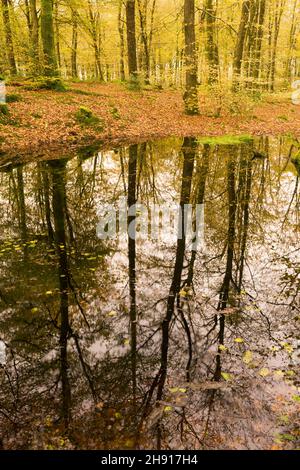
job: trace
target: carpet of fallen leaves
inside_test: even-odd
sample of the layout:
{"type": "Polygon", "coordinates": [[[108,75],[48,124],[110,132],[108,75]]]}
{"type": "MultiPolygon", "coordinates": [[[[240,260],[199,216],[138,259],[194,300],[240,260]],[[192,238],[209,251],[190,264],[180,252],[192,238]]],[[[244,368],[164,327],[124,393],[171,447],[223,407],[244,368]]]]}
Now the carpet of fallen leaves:
{"type": "Polygon", "coordinates": [[[129,91],[124,85],[114,84],[96,84],[80,83],[72,84],[67,92],[57,92],[44,90],[34,91],[26,91],[23,87],[13,86],[8,87],[8,93],[16,93],[22,96],[20,101],[9,104],[10,122],[4,125],[0,124],[1,160],[17,156],[36,153],[40,156],[62,152],[66,147],[70,150],[77,146],[91,143],[96,139],[100,140],[104,147],[120,144],[127,144],[171,136],[178,136],[235,134],[272,135],[287,133],[300,135],[300,106],[293,105],[289,94],[269,96],[262,101],[255,103],[246,113],[230,112],[225,106],[219,117],[213,117],[215,104],[208,95],[200,94],[200,102],[201,116],[185,116],[183,106],[181,90],[153,90],[129,91]],[[81,105],[87,107],[104,122],[103,131],[99,131],[95,126],[82,126],[76,122],[75,115],[81,105]]]}

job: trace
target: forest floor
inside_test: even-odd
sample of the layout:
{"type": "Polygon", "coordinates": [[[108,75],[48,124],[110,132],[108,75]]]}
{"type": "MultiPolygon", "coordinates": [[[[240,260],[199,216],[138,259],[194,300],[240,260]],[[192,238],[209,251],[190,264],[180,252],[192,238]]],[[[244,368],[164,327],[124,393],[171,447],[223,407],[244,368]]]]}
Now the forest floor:
{"type": "Polygon", "coordinates": [[[4,117],[0,112],[0,157],[2,161],[15,156],[25,156],[29,154],[46,155],[69,151],[79,146],[90,144],[97,140],[105,147],[138,142],[171,136],[209,136],[229,134],[275,135],[289,133],[300,137],[300,106],[293,105],[291,101],[291,93],[268,95],[256,102],[245,96],[239,95],[234,98],[231,94],[222,93],[218,96],[200,92],[200,106],[201,114],[197,116],[184,116],[182,92],[178,90],[153,90],[131,91],[119,84],[71,83],[67,92],[60,92],[44,90],[28,91],[22,86],[8,86],[8,96],[17,95],[17,101],[8,104],[9,114],[4,117]],[[76,114],[81,106],[87,107],[98,118],[98,122],[80,123],[76,114]]]}

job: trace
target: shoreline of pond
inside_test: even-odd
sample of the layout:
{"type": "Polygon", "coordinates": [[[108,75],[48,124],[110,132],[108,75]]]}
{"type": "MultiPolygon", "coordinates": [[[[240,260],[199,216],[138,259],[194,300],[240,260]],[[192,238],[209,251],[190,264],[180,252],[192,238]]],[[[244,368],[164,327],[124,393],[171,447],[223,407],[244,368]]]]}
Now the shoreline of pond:
{"type": "Polygon", "coordinates": [[[216,107],[216,98],[204,93],[200,94],[200,103],[201,115],[188,117],[184,113],[181,90],[153,90],[129,91],[124,85],[116,84],[82,83],[71,83],[67,92],[58,92],[47,90],[36,91],[24,89],[23,85],[7,86],[8,94],[17,100],[8,104],[9,113],[4,122],[0,120],[0,165],[2,166],[13,160],[20,163],[27,160],[28,156],[40,159],[59,158],[90,146],[105,150],[119,146],[172,137],[235,135],[248,134],[254,136],[266,135],[275,136],[287,134],[300,137],[300,106],[292,105],[288,93],[277,95],[267,95],[259,102],[255,102],[247,97],[243,100],[242,96],[231,98],[225,96],[219,116],[213,115],[213,111],[216,107]]]}

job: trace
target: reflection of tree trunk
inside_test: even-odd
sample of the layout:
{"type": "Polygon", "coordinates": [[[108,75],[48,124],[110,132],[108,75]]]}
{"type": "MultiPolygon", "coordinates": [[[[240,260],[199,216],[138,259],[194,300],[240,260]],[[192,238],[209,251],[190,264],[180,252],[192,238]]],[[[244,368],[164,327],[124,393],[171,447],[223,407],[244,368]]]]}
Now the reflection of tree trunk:
{"type": "Polygon", "coordinates": [[[58,269],[59,279],[60,301],[60,369],[62,388],[62,416],[64,425],[67,429],[70,419],[71,403],[71,392],[68,374],[68,362],[67,351],[68,339],[70,331],[69,318],[69,302],[68,293],[69,277],[68,262],[66,248],[65,206],[65,170],[66,162],[58,160],[49,163],[51,169],[52,175],[53,195],[52,200],[55,231],[55,240],[59,264],[58,269]]]}
{"type": "Polygon", "coordinates": [[[253,154],[252,149],[252,145],[249,147],[242,144],[241,153],[242,151],[240,167],[239,186],[238,192],[240,217],[238,221],[238,226],[240,235],[239,246],[239,252],[237,255],[237,277],[236,282],[238,290],[240,293],[242,286],[245,258],[247,240],[249,223],[249,207],[251,194],[252,174],[252,158],[253,154]]]}
{"type": "Polygon", "coordinates": [[[242,5],[242,9],[240,23],[238,33],[237,41],[235,47],[234,53],[233,68],[233,83],[232,87],[234,91],[237,91],[240,85],[240,78],[242,67],[242,62],[244,50],[246,33],[247,31],[248,22],[251,3],[251,0],[244,0],[242,5]]]}
{"type": "Polygon", "coordinates": [[[161,364],[159,374],[158,388],[157,395],[157,400],[161,400],[163,393],[164,386],[167,374],[169,345],[169,331],[170,323],[173,317],[175,305],[175,300],[180,290],[181,281],[183,266],[186,241],[185,233],[186,221],[185,205],[189,203],[190,199],[195,153],[196,140],[193,138],[185,138],[182,149],[184,157],[180,201],[179,234],[177,242],[176,257],[172,281],[169,292],[167,303],[167,310],[166,315],[162,323],[162,335],[161,358],[161,364]]]}
{"type": "Polygon", "coordinates": [[[264,24],[266,7],[266,0],[260,0],[258,6],[258,13],[257,11],[258,17],[256,21],[255,20],[254,31],[255,37],[253,47],[251,62],[250,66],[251,88],[255,89],[259,89],[259,78],[260,72],[262,43],[264,30],[263,28],[264,24]]]}
{"type": "Polygon", "coordinates": [[[52,244],[54,241],[54,234],[51,219],[50,197],[50,195],[49,178],[47,168],[45,164],[43,164],[42,173],[42,177],[43,193],[45,209],[45,215],[47,227],[49,242],[52,244]]]}
{"type": "MultiPolygon", "coordinates": [[[[196,204],[203,205],[205,192],[206,182],[207,177],[209,168],[209,162],[210,146],[205,143],[202,155],[202,160],[198,164],[197,173],[199,173],[198,178],[197,187],[196,204]]],[[[193,239],[193,246],[191,258],[189,265],[188,276],[187,281],[187,285],[191,286],[193,278],[194,266],[197,254],[197,244],[195,247],[194,243],[198,243],[197,242],[197,239],[193,239]]],[[[194,231],[197,237],[198,227],[194,224],[194,231]]]]}
{"type": "Polygon", "coordinates": [[[19,225],[22,243],[23,243],[23,247],[24,261],[26,261],[28,253],[27,248],[27,230],[26,215],[25,196],[24,191],[23,168],[21,167],[17,167],[18,197],[19,220],[19,225]]]}
{"type": "Polygon", "coordinates": [[[137,145],[132,145],[129,149],[128,178],[128,209],[130,212],[127,219],[128,227],[128,247],[129,269],[129,280],[130,302],[130,313],[131,335],[131,360],[132,378],[133,400],[135,406],[136,398],[136,356],[137,334],[137,323],[136,300],[136,242],[135,238],[136,232],[136,209],[133,207],[136,203],[137,157],[138,148],[137,145]]]}
{"type": "MultiPolygon", "coordinates": [[[[227,244],[226,271],[220,291],[218,310],[220,312],[219,327],[219,345],[224,345],[225,320],[225,315],[221,313],[227,306],[229,296],[230,286],[232,279],[234,251],[235,234],[236,212],[235,176],[235,169],[236,165],[235,161],[236,151],[235,147],[229,146],[228,149],[229,159],[227,165],[227,182],[228,204],[228,221],[227,244]]],[[[221,376],[221,357],[218,353],[216,360],[216,368],[214,378],[216,380],[220,380],[221,376]]]]}

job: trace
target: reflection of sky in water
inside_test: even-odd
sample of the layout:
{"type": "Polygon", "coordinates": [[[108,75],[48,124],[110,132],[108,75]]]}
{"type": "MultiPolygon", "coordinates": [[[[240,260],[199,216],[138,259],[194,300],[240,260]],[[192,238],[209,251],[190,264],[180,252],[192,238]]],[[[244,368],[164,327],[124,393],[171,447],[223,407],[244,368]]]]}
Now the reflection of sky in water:
{"type": "MultiPolygon", "coordinates": [[[[212,381],[217,354],[221,355],[223,379],[228,389],[213,396],[186,384],[187,341],[180,310],[176,311],[170,326],[169,368],[165,391],[165,401],[172,404],[176,398],[179,411],[181,397],[168,392],[169,388],[183,387],[187,396],[185,412],[193,433],[186,432],[185,445],[176,429],[180,415],[167,415],[164,420],[165,446],[200,448],[206,422],[210,431],[206,440],[208,448],[271,448],[276,429],[279,433],[278,414],[293,413],[297,404],[290,397],[299,393],[299,339],[296,333],[299,328],[299,242],[299,191],[296,185],[296,172],[287,159],[291,144],[288,139],[283,142],[271,138],[254,141],[256,147],[267,152],[269,145],[269,159],[253,160],[251,171],[251,191],[246,248],[244,255],[243,282],[240,292],[234,287],[238,280],[244,222],[243,199],[238,189],[242,163],[236,163],[235,176],[237,203],[232,283],[225,311],[225,327],[224,348],[218,352],[218,329],[215,322],[220,316],[217,307],[226,265],[228,200],[227,195],[227,162],[230,156],[225,148],[211,150],[205,190],[205,245],[198,251],[194,267],[192,292],[186,296],[184,286],[192,250],[186,249],[183,266],[181,297],[182,310],[189,324],[193,342],[192,383],[212,381]],[[278,397],[284,397],[280,406],[278,397]]],[[[99,207],[114,203],[128,194],[128,151],[103,151],[83,162],[77,157],[68,162],[66,171],[67,247],[72,287],[69,292],[69,313],[71,326],[78,335],[83,354],[103,400],[115,407],[123,400],[129,400],[131,334],[129,316],[130,310],[127,239],[124,235],[115,240],[99,241],[96,236],[99,207]]],[[[31,162],[17,173],[16,168],[0,174],[1,196],[0,202],[1,222],[0,274],[2,278],[0,336],[9,345],[7,370],[10,375],[16,366],[27,400],[38,401],[41,410],[36,419],[48,413],[55,415],[58,408],[59,391],[53,392],[51,385],[57,376],[60,295],[57,276],[57,260],[47,240],[47,203],[44,174],[48,174],[50,217],[53,225],[52,189],[49,168],[31,162]],[[54,404],[45,406],[37,391],[43,389],[54,400],[54,404]],[[21,205],[23,183],[25,208],[21,205]]],[[[138,339],[138,384],[141,397],[147,391],[159,366],[161,342],[160,325],[164,315],[174,268],[176,236],[162,231],[160,240],[136,238],[136,294],[138,339]]],[[[137,160],[137,199],[145,205],[180,202],[182,155],[178,154],[181,140],[149,144],[137,160]]],[[[88,412],[89,394],[73,340],[69,339],[69,364],[75,417],[88,412]]],[[[201,173],[200,169],[202,147],[197,151],[191,188],[192,199],[194,204],[201,173]]],[[[2,401],[13,408],[13,399],[4,380],[2,401]]],[[[146,437],[149,447],[155,447],[154,432],[149,424],[146,437]]],[[[87,428],[90,417],[85,416],[87,428]]],[[[241,162],[239,152],[236,161],[241,162]]],[[[22,430],[18,438],[23,440],[22,430]]]]}

